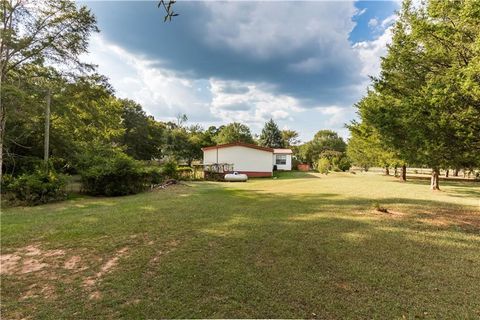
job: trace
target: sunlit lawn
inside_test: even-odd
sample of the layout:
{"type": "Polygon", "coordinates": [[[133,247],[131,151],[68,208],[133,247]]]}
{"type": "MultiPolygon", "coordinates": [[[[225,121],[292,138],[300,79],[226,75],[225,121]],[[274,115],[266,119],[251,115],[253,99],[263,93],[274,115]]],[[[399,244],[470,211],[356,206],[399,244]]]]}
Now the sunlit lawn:
{"type": "Polygon", "coordinates": [[[214,183],[200,182],[122,198],[94,198],[80,197],[64,202],[36,207],[4,209],[1,216],[1,239],[2,259],[1,308],[3,318],[69,318],[74,319],[115,318],[324,318],[328,319],[349,318],[472,318],[480,318],[480,184],[464,182],[443,183],[441,192],[430,192],[427,181],[399,182],[391,177],[362,174],[332,174],[327,176],[299,173],[283,174],[277,179],[260,179],[242,183],[214,183]],[[372,209],[376,201],[390,212],[381,213],[372,209]]]}

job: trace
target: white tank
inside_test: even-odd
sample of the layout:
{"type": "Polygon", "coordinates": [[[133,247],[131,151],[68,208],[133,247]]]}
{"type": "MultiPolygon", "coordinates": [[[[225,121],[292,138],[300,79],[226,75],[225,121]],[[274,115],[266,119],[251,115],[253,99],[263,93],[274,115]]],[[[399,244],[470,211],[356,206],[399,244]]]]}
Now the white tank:
{"type": "Polygon", "coordinates": [[[248,180],[248,176],[246,174],[242,174],[237,172],[232,172],[234,173],[226,174],[224,177],[225,181],[235,181],[244,182],[248,180]]]}

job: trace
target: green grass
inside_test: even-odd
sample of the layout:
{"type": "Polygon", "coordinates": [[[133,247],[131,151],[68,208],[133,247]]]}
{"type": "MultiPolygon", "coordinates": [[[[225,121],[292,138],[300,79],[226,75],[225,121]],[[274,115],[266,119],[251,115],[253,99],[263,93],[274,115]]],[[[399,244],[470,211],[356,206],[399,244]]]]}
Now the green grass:
{"type": "Polygon", "coordinates": [[[448,318],[480,318],[480,184],[461,182],[443,182],[441,192],[430,192],[427,181],[399,182],[393,178],[369,174],[333,174],[326,176],[301,173],[280,174],[277,179],[258,179],[243,183],[219,183],[197,182],[164,190],[118,198],[100,198],[78,197],[64,202],[29,208],[7,208],[1,214],[2,257],[13,254],[19,257],[2,276],[2,318],[10,318],[90,319],[97,318],[311,318],[333,319],[448,318]],[[32,262],[46,264],[37,271],[22,274],[22,268],[32,262]],[[66,269],[64,263],[74,257],[79,260],[72,269],[66,269]],[[373,210],[376,202],[390,212],[382,213],[373,210]],[[96,279],[93,285],[84,284],[87,278],[96,279]],[[40,251],[27,251],[33,247],[40,251]]]}

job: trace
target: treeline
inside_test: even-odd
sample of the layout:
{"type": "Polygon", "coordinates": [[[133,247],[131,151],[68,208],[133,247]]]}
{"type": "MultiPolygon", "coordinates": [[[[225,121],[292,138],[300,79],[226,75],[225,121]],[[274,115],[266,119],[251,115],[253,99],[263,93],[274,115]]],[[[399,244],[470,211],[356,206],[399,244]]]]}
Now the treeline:
{"type": "Polygon", "coordinates": [[[439,169],[452,169],[455,173],[460,169],[471,171],[480,166],[480,1],[452,1],[432,0],[414,7],[410,1],[404,1],[399,17],[394,27],[392,43],[388,46],[388,54],[382,59],[380,75],[372,79],[372,83],[367,95],[356,105],[361,121],[350,124],[351,138],[349,142],[348,153],[354,164],[364,167],[373,166],[393,167],[409,165],[432,168],[431,189],[439,190],[439,169]]]}

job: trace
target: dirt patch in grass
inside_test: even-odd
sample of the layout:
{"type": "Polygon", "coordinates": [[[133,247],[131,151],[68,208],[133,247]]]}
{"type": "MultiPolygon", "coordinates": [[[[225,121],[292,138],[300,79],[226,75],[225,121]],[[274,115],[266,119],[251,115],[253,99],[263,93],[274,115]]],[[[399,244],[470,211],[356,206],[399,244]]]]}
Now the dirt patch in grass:
{"type": "Polygon", "coordinates": [[[65,255],[65,251],[60,249],[54,250],[43,250],[37,245],[31,245],[18,249],[13,253],[0,255],[1,267],[0,274],[12,275],[19,274],[23,274],[37,272],[49,266],[55,262],[56,258],[62,257],[65,255]]]}
{"type": "MultiPolygon", "coordinates": [[[[86,278],[83,282],[84,287],[88,290],[90,290],[100,281],[101,281],[104,276],[112,271],[118,264],[119,259],[126,256],[128,252],[128,247],[124,247],[116,252],[113,257],[108,260],[101,266],[100,271],[93,276],[86,278]]],[[[90,293],[89,298],[92,299],[97,300],[101,298],[101,293],[97,290],[90,293]]]]}
{"type": "Polygon", "coordinates": [[[81,261],[81,257],[79,256],[73,256],[66,261],[65,260],[64,267],[65,269],[70,270],[79,269],[79,264],[81,261]]]}

